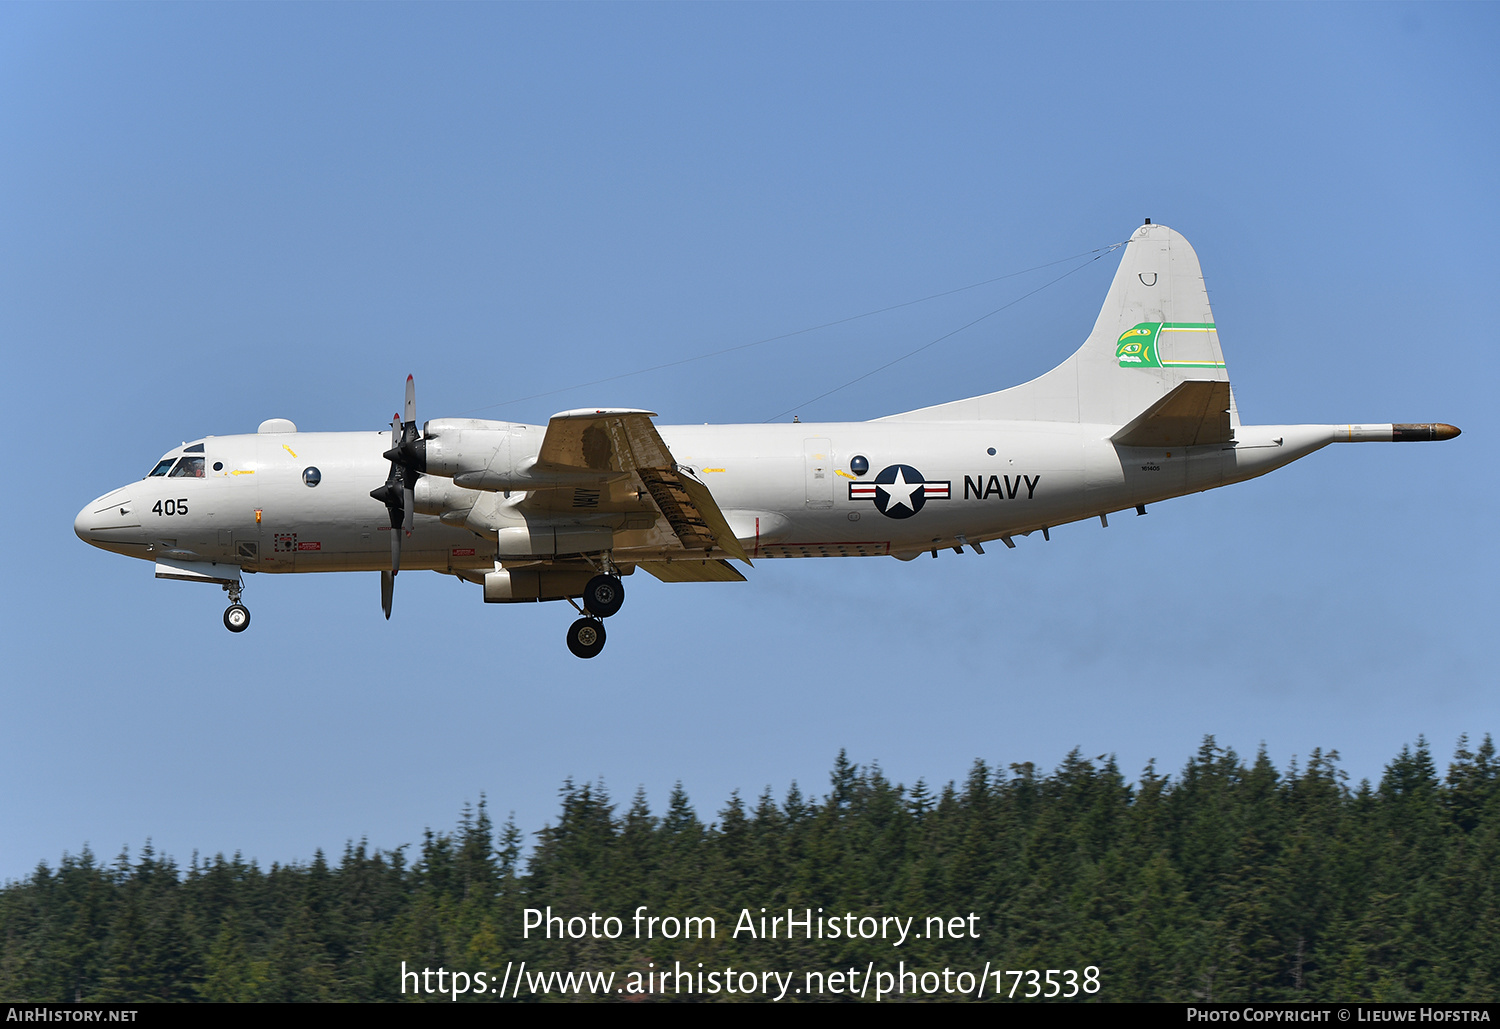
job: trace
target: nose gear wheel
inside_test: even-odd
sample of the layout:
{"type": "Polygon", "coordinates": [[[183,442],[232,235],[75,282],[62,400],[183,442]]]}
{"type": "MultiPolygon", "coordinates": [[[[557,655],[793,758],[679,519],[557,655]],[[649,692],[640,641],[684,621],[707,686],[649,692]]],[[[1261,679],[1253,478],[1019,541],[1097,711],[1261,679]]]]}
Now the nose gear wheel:
{"type": "Polygon", "coordinates": [[[249,610],[241,603],[242,585],[237,582],[227,583],[223,587],[230,601],[230,605],[224,612],[223,619],[225,627],[233,633],[239,633],[248,628],[251,618],[249,610]]]}
{"type": "Polygon", "coordinates": [[[236,633],[242,632],[248,628],[251,616],[247,608],[240,604],[234,603],[225,610],[223,617],[224,624],[229,631],[236,633]]]}

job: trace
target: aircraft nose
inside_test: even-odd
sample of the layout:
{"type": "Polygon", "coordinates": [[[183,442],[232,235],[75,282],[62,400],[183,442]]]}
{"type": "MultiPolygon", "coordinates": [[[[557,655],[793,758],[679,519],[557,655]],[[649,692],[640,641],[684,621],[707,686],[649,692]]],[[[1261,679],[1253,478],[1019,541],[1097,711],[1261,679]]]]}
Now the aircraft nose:
{"type": "Polygon", "coordinates": [[[74,520],[74,532],[82,540],[95,546],[111,538],[109,530],[122,530],[139,529],[140,521],[134,510],[134,504],[128,489],[121,488],[99,497],[80,510],[74,520]]]}

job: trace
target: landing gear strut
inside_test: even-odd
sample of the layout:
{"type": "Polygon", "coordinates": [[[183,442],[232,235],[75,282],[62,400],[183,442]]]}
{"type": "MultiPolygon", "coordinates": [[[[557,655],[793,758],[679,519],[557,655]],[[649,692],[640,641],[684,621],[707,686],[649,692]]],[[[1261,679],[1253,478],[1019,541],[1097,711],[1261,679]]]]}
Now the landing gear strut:
{"type": "Polygon", "coordinates": [[[602,621],[593,617],[584,617],[575,621],[568,630],[567,642],[569,650],[577,657],[586,659],[597,656],[603,649],[606,639],[606,633],[602,621]]]}
{"type": "Polygon", "coordinates": [[[223,587],[228,594],[231,605],[224,611],[223,620],[226,628],[230,631],[236,633],[242,632],[249,627],[251,616],[249,610],[240,603],[242,585],[237,582],[232,584],[227,584],[223,587]]]}

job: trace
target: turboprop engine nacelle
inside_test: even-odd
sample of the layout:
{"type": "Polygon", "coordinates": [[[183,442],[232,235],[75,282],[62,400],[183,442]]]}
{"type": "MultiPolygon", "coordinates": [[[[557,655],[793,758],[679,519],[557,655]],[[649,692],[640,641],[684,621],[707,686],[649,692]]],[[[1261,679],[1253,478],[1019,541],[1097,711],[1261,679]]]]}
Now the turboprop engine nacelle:
{"type": "Polygon", "coordinates": [[[438,516],[444,524],[465,528],[479,535],[492,537],[503,528],[526,524],[524,518],[514,510],[517,499],[504,499],[497,493],[467,489],[456,485],[450,480],[431,475],[423,475],[416,484],[413,491],[415,508],[419,513],[438,516]]]}
{"type": "MultiPolygon", "coordinates": [[[[425,474],[416,484],[413,491],[415,508],[419,513],[438,516],[445,524],[463,527],[477,534],[498,539],[498,556],[505,558],[540,557],[597,552],[612,549],[614,528],[609,524],[530,525],[516,507],[524,494],[506,500],[493,492],[474,490],[455,485],[451,480],[425,474]]],[[[632,519],[616,517],[613,521],[629,524],[632,519]]]]}
{"type": "Polygon", "coordinates": [[[413,492],[416,513],[437,516],[449,524],[462,524],[470,511],[476,503],[485,497],[484,493],[458,486],[448,479],[432,475],[424,475],[416,481],[413,492]]]}
{"type": "Polygon", "coordinates": [[[531,445],[526,456],[533,456],[541,439],[535,432],[527,433],[527,426],[513,423],[475,419],[431,419],[424,425],[423,440],[425,463],[421,469],[427,473],[455,479],[483,473],[492,468],[501,474],[512,467],[512,439],[515,435],[531,445]]]}
{"type": "Polygon", "coordinates": [[[544,433],[542,428],[523,424],[470,419],[434,419],[426,423],[421,444],[424,461],[419,467],[425,473],[448,477],[458,486],[487,492],[522,491],[579,482],[597,483],[599,477],[596,472],[539,472],[534,467],[544,433]]]}

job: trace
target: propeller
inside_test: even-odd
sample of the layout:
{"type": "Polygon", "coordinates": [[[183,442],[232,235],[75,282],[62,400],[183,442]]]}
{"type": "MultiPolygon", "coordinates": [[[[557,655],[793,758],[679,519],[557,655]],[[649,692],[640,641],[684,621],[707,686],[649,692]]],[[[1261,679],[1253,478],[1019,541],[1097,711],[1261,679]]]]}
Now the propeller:
{"type": "Polygon", "coordinates": [[[395,575],[399,573],[402,538],[411,534],[414,526],[414,485],[425,468],[425,442],[416,425],[414,378],[409,374],[406,385],[405,418],[398,414],[393,416],[391,432],[391,448],[382,455],[391,463],[387,481],[368,495],[386,505],[389,514],[391,533],[391,570],[382,573],[382,607],[386,618],[390,619],[395,575]]]}

